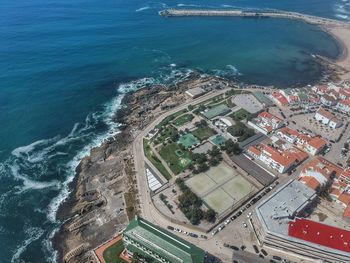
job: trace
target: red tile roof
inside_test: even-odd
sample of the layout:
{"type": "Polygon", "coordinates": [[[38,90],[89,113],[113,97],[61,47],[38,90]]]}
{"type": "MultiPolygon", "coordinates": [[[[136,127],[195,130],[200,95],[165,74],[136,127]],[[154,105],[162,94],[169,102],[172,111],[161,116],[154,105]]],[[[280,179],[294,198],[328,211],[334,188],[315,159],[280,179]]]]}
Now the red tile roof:
{"type": "Polygon", "coordinates": [[[330,112],[326,110],[321,107],[317,110],[317,113],[329,119],[330,120],[336,116],[334,115],[330,112]]]}
{"type": "Polygon", "coordinates": [[[348,205],[345,209],[343,213],[343,217],[350,218],[350,205],[348,205]]]}
{"type": "Polygon", "coordinates": [[[343,171],[341,174],[341,176],[343,176],[349,179],[350,179],[350,168],[348,168],[344,170],[343,171]]]}
{"type": "Polygon", "coordinates": [[[309,176],[303,176],[305,177],[300,177],[298,180],[302,182],[306,185],[314,190],[315,190],[320,186],[320,182],[313,177],[309,176]]]}
{"type": "Polygon", "coordinates": [[[280,121],[278,122],[282,121],[282,119],[268,112],[264,111],[265,112],[262,112],[258,115],[262,118],[268,119],[271,120],[280,121]]]}
{"type": "Polygon", "coordinates": [[[343,193],[339,195],[338,200],[343,203],[343,204],[348,205],[350,204],[350,194],[348,194],[345,192],[343,192],[343,193]]]}
{"type": "Polygon", "coordinates": [[[323,175],[325,178],[330,179],[331,175],[334,174],[337,178],[341,174],[342,170],[341,168],[325,159],[320,157],[318,157],[308,162],[303,166],[302,173],[306,173],[308,171],[314,171],[323,175]]]}
{"type": "Polygon", "coordinates": [[[346,252],[350,252],[350,231],[345,230],[331,226],[305,219],[297,219],[294,221],[289,222],[288,235],[292,237],[320,245],[330,248],[340,250],[346,252]]]}
{"type": "Polygon", "coordinates": [[[312,139],[308,141],[308,144],[313,147],[317,149],[321,149],[327,145],[327,142],[319,137],[312,137],[314,138],[310,138],[312,139]]]}
{"type": "Polygon", "coordinates": [[[288,103],[288,101],[286,97],[282,94],[278,92],[275,92],[271,95],[282,105],[287,105],[288,103]]]}
{"type": "Polygon", "coordinates": [[[250,146],[248,149],[248,151],[253,152],[251,153],[255,154],[259,156],[261,153],[261,151],[257,148],[254,146],[250,146]]]}
{"type": "Polygon", "coordinates": [[[338,103],[344,105],[348,107],[350,107],[350,100],[348,99],[344,99],[346,100],[342,100],[338,103]]]}

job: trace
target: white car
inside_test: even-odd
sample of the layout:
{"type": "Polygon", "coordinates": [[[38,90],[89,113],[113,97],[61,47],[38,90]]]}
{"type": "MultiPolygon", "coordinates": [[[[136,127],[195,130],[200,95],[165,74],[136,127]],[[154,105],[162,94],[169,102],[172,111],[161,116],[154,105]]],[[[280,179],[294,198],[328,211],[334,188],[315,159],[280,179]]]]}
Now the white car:
{"type": "Polygon", "coordinates": [[[252,212],[250,212],[247,214],[247,218],[250,218],[252,214],[252,212]]]}
{"type": "Polygon", "coordinates": [[[244,222],[242,222],[242,223],[245,229],[246,227],[247,229],[247,224],[244,222]]]}
{"type": "Polygon", "coordinates": [[[215,231],[211,231],[213,232],[211,233],[213,237],[218,231],[219,230],[213,230],[215,231]]]}
{"type": "Polygon", "coordinates": [[[225,221],[225,225],[229,224],[230,223],[230,219],[228,219],[225,221]]]}

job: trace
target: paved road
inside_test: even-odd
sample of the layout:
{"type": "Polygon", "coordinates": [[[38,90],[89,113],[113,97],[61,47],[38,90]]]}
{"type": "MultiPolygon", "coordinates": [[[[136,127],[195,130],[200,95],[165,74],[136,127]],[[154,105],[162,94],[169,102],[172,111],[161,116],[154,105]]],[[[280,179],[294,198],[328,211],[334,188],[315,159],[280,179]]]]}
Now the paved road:
{"type": "MultiPolygon", "coordinates": [[[[165,113],[160,116],[155,120],[136,137],[133,144],[133,152],[135,167],[138,188],[139,190],[139,198],[141,201],[141,215],[142,217],[159,226],[165,228],[169,225],[176,227],[188,232],[194,232],[198,234],[205,234],[193,226],[174,223],[172,219],[167,217],[162,214],[155,208],[150,195],[150,191],[148,187],[145,172],[145,164],[143,146],[143,139],[154,127],[157,124],[164,118],[176,112],[186,108],[191,104],[197,104],[209,99],[220,94],[222,94],[227,90],[223,90],[211,93],[192,101],[185,103],[180,106],[165,113]]],[[[230,262],[232,255],[230,249],[224,248],[222,242],[216,237],[210,237],[206,240],[198,238],[193,238],[174,232],[174,233],[209,252],[223,260],[223,262],[230,262]]]]}
{"type": "Polygon", "coordinates": [[[264,263],[269,262],[269,260],[260,258],[257,254],[249,253],[251,252],[241,251],[235,251],[233,254],[233,260],[235,260],[239,263],[253,263],[251,262],[258,263],[264,263]]]}
{"type": "Polygon", "coordinates": [[[274,177],[266,171],[242,154],[238,155],[232,155],[231,159],[239,166],[249,174],[251,175],[262,184],[265,186],[269,185],[269,184],[275,180],[275,177],[274,177]]]}

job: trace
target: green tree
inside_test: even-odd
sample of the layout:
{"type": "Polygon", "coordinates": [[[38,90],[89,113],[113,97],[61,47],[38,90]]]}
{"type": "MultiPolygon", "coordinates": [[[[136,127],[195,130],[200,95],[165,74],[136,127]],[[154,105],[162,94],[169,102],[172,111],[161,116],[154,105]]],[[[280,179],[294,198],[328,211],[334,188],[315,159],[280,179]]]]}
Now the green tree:
{"type": "Polygon", "coordinates": [[[210,209],[208,210],[205,212],[204,211],[204,216],[203,216],[205,220],[211,223],[214,223],[216,219],[216,214],[214,210],[210,209]]]}

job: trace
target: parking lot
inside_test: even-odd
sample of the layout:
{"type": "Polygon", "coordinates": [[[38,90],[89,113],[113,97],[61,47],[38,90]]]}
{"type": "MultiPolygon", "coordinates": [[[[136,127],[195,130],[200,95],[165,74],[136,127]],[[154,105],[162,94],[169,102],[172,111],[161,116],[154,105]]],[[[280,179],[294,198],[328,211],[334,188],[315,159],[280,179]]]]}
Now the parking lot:
{"type": "Polygon", "coordinates": [[[263,106],[253,95],[249,94],[240,94],[238,95],[237,95],[232,98],[232,102],[238,106],[244,109],[250,113],[256,113],[262,110],[263,110],[263,106]]]}

